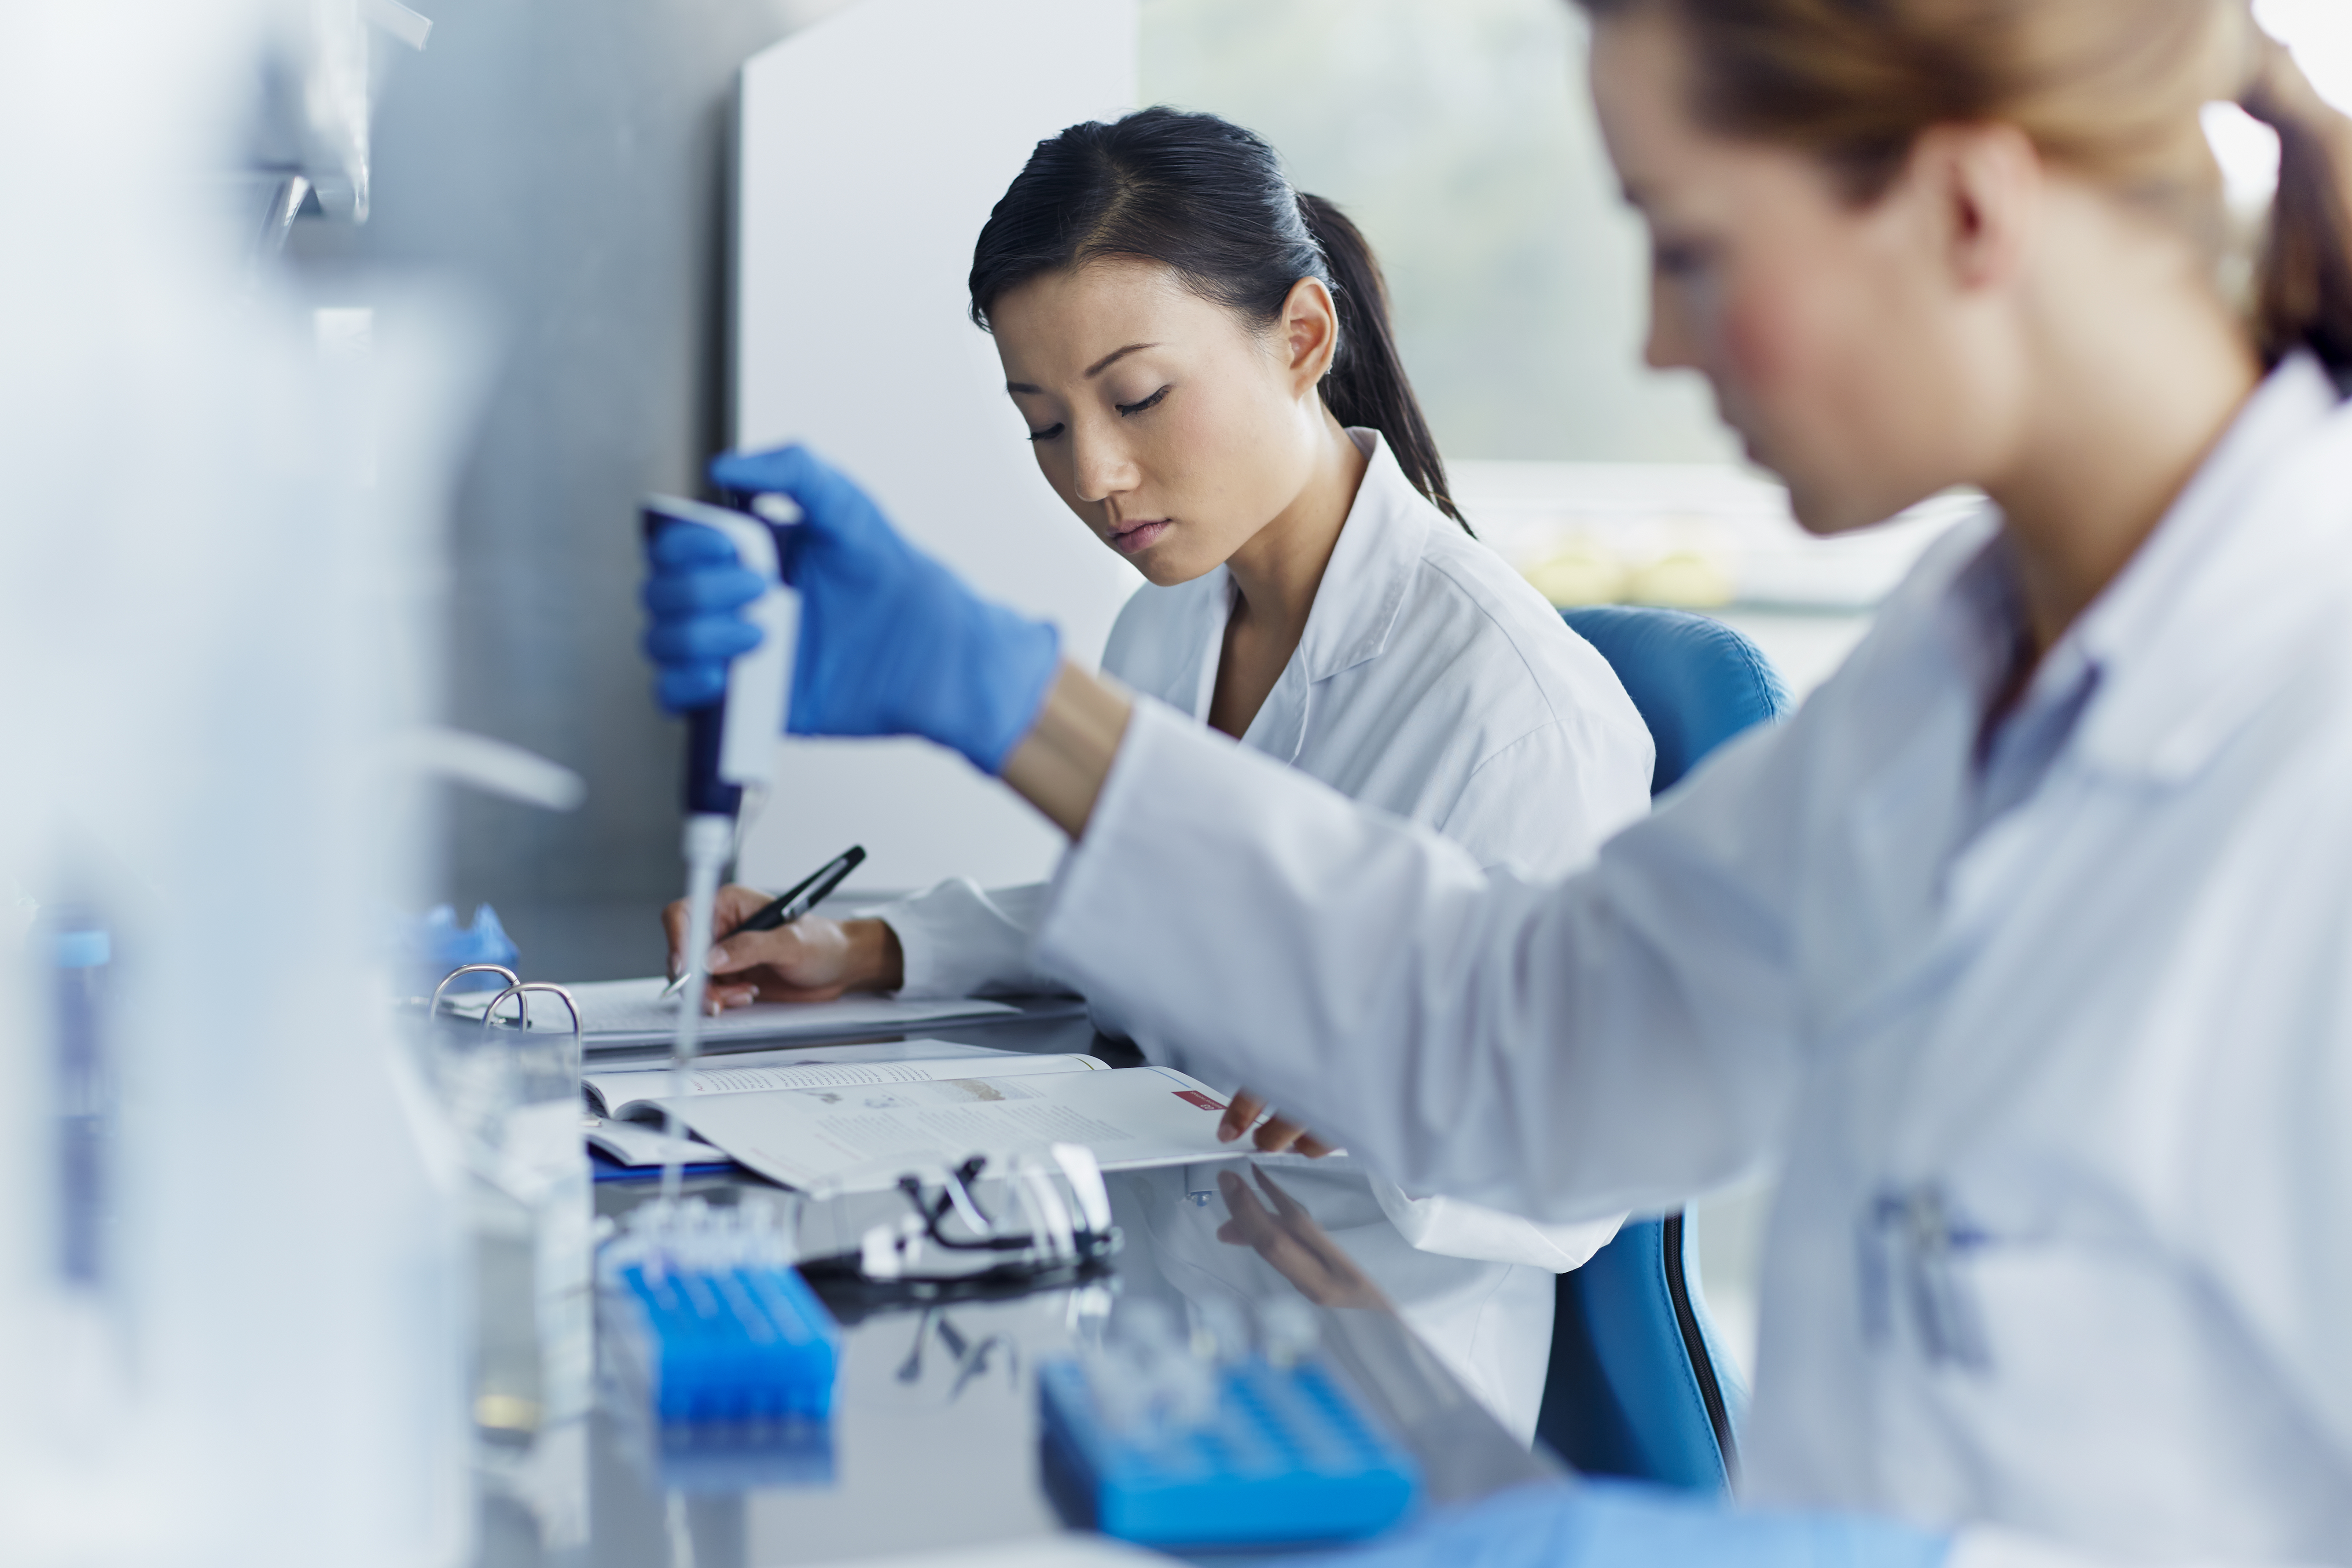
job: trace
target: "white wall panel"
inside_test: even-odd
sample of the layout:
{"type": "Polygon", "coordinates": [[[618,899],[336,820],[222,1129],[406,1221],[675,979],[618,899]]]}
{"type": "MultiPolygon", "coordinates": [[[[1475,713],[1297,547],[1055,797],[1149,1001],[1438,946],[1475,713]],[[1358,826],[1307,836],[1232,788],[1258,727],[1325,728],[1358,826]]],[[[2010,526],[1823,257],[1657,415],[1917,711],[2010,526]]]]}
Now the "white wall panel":
{"type": "MultiPolygon", "coordinates": [[[[745,447],[802,438],[859,478],[906,531],[989,594],[1058,623],[1075,657],[1092,662],[1137,575],[1070,517],[1036,471],[991,340],[968,322],[965,282],[978,230],[1036,142],[1074,122],[1122,113],[1136,93],[1136,0],[864,0],[754,58],[743,68],[738,199],[735,445],[745,447]]],[[[752,881],[787,882],[855,841],[871,852],[861,886],[908,888],[954,873],[992,881],[1039,879],[1050,870],[1059,837],[1013,796],[952,757],[910,742],[789,742],[777,796],[746,840],[742,873],[752,881]]]]}

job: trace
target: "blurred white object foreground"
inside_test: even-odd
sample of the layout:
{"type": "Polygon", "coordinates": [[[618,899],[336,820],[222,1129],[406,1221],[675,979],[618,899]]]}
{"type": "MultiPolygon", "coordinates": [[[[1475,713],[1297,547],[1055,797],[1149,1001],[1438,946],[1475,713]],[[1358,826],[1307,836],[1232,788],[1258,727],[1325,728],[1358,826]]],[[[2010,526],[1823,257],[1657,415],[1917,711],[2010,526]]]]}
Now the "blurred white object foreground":
{"type": "Polygon", "coordinates": [[[80,1279],[59,1267],[53,987],[43,944],[0,926],[0,1504],[9,1563],[443,1564],[467,1551],[461,1363],[449,1199],[431,1180],[394,1092],[387,1037],[320,1021],[363,1016],[379,910],[415,902],[401,881],[421,860],[419,819],[373,758],[425,713],[418,595],[453,434],[424,411],[457,405],[429,355],[401,350],[379,321],[371,355],[322,354],[313,318],[252,269],[252,226],[216,208],[255,117],[266,61],[352,32],[355,0],[80,0],[0,7],[0,213],[13,239],[0,258],[0,882],[72,900],[111,931],[106,1016],[119,1091],[98,1270],[80,1279]]]}

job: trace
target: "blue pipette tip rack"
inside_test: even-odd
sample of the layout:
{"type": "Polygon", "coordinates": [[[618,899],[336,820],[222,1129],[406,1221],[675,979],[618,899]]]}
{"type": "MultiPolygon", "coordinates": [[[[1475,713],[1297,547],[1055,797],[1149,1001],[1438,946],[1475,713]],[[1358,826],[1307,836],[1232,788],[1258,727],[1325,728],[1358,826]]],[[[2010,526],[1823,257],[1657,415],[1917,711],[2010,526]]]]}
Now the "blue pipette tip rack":
{"type": "Polygon", "coordinates": [[[1407,1517],[1420,1498],[1421,1479],[1417,1463],[1356,1402],[1335,1374],[1317,1357],[1279,1367],[1255,1355],[1213,1366],[1214,1406],[1191,1421],[1125,1426],[1098,1400],[1095,1383],[1108,1369],[1074,1361],[1048,1363],[1039,1372],[1044,1459],[1048,1487],[1071,1521],[1135,1543],[1161,1547],[1241,1547],[1357,1540],[1378,1533],[1407,1517]]]}
{"type": "Polygon", "coordinates": [[[599,1261],[600,1302],[612,1372],[658,1431],[664,1455],[799,1453],[809,1449],[809,1431],[829,1420],[840,1353],[840,1329],[793,1267],[785,1226],[771,1205],[754,1199],[729,1211],[690,1198],[672,1208],[650,1203],[631,1214],[627,1228],[604,1247],[599,1261]]]}
{"type": "Polygon", "coordinates": [[[832,1484],[835,1475],[832,1427],[826,1422],[790,1420],[745,1424],[666,1425],[660,1428],[650,1468],[664,1489],[703,1494],[730,1494],[780,1487],[821,1487],[832,1484]]]}

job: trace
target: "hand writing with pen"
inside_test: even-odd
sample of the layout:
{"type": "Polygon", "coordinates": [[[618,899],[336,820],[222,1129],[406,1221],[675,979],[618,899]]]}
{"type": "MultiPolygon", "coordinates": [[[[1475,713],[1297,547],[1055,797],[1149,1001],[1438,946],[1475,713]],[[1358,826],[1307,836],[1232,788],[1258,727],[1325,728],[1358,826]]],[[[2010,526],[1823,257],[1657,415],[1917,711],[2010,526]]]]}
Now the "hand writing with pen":
{"type": "MultiPolygon", "coordinates": [[[[899,987],[903,963],[897,939],[884,921],[866,919],[836,921],[812,914],[773,930],[743,930],[744,921],[772,901],[767,892],[732,884],[718,890],[713,926],[720,940],[706,958],[709,1005],[714,1013],[756,1002],[818,1002],[854,993],[889,993],[899,987]]],[[[684,968],[687,907],[681,900],[664,909],[663,922],[670,948],[670,973],[677,975],[684,968]]]]}

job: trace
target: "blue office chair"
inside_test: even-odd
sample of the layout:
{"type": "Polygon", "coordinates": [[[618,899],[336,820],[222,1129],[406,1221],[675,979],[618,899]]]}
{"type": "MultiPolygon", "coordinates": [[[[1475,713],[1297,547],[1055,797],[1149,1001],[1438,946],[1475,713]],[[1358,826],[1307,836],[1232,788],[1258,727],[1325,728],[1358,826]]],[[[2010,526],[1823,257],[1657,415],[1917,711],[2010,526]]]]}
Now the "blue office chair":
{"type": "MultiPolygon", "coordinates": [[[[1695,1251],[1684,1215],[1629,1222],[1589,1263],[1558,1279],[1553,1341],[1537,1436],[1580,1471],[1640,1479],[1698,1491],[1725,1491],[1737,1465],[1734,1422],[1742,1397],[1715,1340],[1697,1284],[1695,1251]]],[[[1779,719],[1790,706],[1786,689],[1760,652],[1739,634],[1708,617],[1670,610],[1604,605],[1562,611],[1563,619],[1607,658],[1652,732],[1656,752],[1652,795],[1670,790],[1715,747],[1754,724],[1779,719]]]]}

